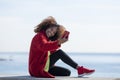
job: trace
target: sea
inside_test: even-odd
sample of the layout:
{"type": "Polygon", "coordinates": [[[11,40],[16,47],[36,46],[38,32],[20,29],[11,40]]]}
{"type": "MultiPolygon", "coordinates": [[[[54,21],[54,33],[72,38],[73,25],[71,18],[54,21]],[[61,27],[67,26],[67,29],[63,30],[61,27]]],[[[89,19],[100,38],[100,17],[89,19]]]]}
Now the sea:
{"type": "MultiPolygon", "coordinates": [[[[115,77],[120,78],[120,53],[78,53],[68,52],[67,54],[77,63],[81,66],[83,66],[87,68],[94,69],[96,70],[95,73],[94,73],[88,77],[115,77]]],[[[13,74],[22,75],[29,75],[28,70],[28,61],[29,53],[27,52],[0,52],[0,75],[15,75],[13,74]]],[[[73,77],[77,77],[78,75],[77,76],[77,71],[71,67],[60,60],[59,59],[56,63],[57,66],[61,66],[67,68],[71,70],[71,76],[73,77]]]]}

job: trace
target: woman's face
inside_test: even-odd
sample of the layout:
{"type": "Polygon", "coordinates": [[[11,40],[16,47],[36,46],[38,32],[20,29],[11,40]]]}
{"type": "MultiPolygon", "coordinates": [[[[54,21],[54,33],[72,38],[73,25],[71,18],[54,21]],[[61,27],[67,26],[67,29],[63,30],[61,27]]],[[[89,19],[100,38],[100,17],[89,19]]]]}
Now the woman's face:
{"type": "Polygon", "coordinates": [[[57,31],[57,27],[51,27],[47,29],[46,32],[47,37],[50,37],[54,36],[57,31]]]}

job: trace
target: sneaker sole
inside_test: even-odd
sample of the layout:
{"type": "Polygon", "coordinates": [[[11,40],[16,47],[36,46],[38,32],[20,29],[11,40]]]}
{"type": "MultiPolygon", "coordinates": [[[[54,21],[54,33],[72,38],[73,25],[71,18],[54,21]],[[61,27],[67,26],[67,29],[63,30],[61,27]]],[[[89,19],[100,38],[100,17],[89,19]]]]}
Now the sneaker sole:
{"type": "Polygon", "coordinates": [[[80,77],[81,77],[93,74],[95,72],[90,72],[92,73],[85,73],[77,76],[80,77]]]}

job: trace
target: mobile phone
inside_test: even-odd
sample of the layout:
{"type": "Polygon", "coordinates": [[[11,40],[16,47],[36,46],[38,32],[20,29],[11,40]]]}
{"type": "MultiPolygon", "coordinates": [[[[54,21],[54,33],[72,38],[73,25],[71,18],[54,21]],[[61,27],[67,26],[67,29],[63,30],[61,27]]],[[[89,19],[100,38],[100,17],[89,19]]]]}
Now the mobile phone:
{"type": "Polygon", "coordinates": [[[63,38],[64,38],[68,39],[70,32],[69,31],[65,31],[62,37],[63,38]]]}

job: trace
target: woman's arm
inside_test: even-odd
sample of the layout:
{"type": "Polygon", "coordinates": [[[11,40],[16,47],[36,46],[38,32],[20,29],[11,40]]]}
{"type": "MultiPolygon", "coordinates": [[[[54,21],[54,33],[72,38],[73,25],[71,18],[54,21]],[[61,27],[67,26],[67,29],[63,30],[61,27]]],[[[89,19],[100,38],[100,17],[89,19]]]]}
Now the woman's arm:
{"type": "Polygon", "coordinates": [[[36,43],[38,49],[42,50],[43,51],[53,51],[59,48],[60,47],[59,42],[58,40],[54,41],[47,41],[46,37],[45,36],[41,34],[41,35],[38,36],[38,38],[35,43],[36,43]]]}

